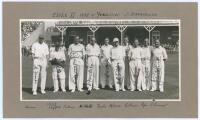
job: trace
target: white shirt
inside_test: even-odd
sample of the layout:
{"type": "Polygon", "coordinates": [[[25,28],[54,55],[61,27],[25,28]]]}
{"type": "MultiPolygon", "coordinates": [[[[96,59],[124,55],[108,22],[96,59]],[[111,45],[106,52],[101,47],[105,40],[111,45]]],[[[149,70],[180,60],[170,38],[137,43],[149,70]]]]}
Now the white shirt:
{"type": "Polygon", "coordinates": [[[123,46],[125,50],[126,55],[127,57],[130,50],[131,48],[132,50],[132,45],[128,44],[123,46]]]}
{"type": "Polygon", "coordinates": [[[165,48],[164,48],[160,46],[158,48],[154,47],[152,51],[153,55],[153,59],[158,59],[156,60],[160,59],[159,60],[167,59],[168,58],[165,48]]]}
{"type": "Polygon", "coordinates": [[[124,58],[125,56],[125,49],[121,46],[116,46],[118,47],[113,47],[111,50],[111,58],[114,59],[119,60],[124,58]]]}
{"type": "Polygon", "coordinates": [[[80,58],[84,56],[85,54],[85,49],[83,45],[79,43],[77,44],[71,44],[69,47],[68,51],[68,55],[72,58],[80,58]]]}
{"type": "Polygon", "coordinates": [[[145,47],[142,47],[142,58],[149,59],[150,61],[151,55],[151,47],[149,46],[145,47]]]}
{"type": "Polygon", "coordinates": [[[100,49],[99,45],[95,44],[94,45],[93,47],[91,44],[88,44],[86,47],[86,54],[89,56],[99,56],[100,54],[100,49]]]}
{"type": "Polygon", "coordinates": [[[101,47],[101,53],[103,57],[104,58],[105,58],[109,59],[111,55],[110,56],[111,51],[110,53],[112,47],[114,46],[110,45],[106,45],[108,46],[104,45],[101,47]]]}
{"type": "Polygon", "coordinates": [[[34,44],[33,42],[32,49],[32,53],[34,57],[42,58],[46,58],[46,55],[50,54],[49,53],[48,45],[45,43],[43,42],[41,45],[39,42],[35,42],[34,44]]]}
{"type": "Polygon", "coordinates": [[[63,61],[65,61],[66,60],[65,55],[65,48],[64,47],[60,47],[58,51],[55,50],[55,47],[51,47],[53,48],[50,48],[50,59],[48,60],[57,59],[63,61]]]}
{"type": "Polygon", "coordinates": [[[129,55],[128,56],[132,59],[141,59],[142,57],[142,48],[140,47],[134,48],[134,46],[131,50],[130,48],[129,55]]]}

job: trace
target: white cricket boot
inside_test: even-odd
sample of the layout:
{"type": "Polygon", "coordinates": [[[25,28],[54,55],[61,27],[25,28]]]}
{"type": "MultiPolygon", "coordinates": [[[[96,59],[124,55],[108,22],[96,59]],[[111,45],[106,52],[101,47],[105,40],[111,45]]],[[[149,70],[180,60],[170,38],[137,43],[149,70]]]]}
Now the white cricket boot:
{"type": "Polygon", "coordinates": [[[33,95],[36,96],[37,94],[37,92],[35,91],[33,91],[33,95]]]}
{"type": "Polygon", "coordinates": [[[47,93],[43,90],[41,90],[42,95],[43,94],[45,94],[47,93]]]}

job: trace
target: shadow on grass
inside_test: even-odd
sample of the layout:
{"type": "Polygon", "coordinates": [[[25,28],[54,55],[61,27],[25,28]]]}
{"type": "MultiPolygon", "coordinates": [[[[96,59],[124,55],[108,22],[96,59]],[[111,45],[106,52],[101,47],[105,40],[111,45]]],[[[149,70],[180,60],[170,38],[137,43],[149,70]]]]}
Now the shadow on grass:
{"type": "MultiPolygon", "coordinates": [[[[32,94],[32,88],[22,88],[22,92],[23,91],[27,93],[32,94]]],[[[46,88],[45,91],[53,91],[54,90],[53,87],[49,87],[51,88],[46,88]]],[[[42,89],[39,87],[38,86],[37,91],[40,91],[42,89]]]]}
{"type": "MultiPolygon", "coordinates": [[[[22,91],[23,91],[29,94],[32,94],[32,88],[24,88],[23,86],[22,91]]],[[[45,91],[54,91],[54,88],[52,87],[49,87],[45,88],[45,91]]],[[[100,88],[106,90],[112,90],[110,91],[114,90],[114,86],[113,88],[109,88],[107,85],[105,88],[100,88]]],[[[72,91],[71,90],[70,91],[68,87],[66,87],[66,91],[68,92],[72,91]]],[[[37,89],[38,93],[41,89],[39,86],[37,89]]],[[[84,86],[83,89],[86,90],[87,90],[87,87],[84,86]]],[[[58,89],[61,90],[61,88],[58,89]]]]}

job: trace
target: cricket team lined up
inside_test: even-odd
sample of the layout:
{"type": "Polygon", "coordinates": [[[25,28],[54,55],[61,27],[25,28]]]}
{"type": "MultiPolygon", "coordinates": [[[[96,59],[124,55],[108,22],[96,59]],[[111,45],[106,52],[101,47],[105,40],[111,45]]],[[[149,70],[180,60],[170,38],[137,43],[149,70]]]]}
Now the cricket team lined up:
{"type": "Polygon", "coordinates": [[[119,39],[115,37],[112,41],[113,45],[108,44],[111,42],[108,37],[104,39],[104,45],[100,47],[96,42],[95,37],[92,37],[89,44],[85,47],[80,41],[79,36],[75,36],[74,43],[70,45],[67,52],[66,51],[65,47],[62,46],[60,41],[56,41],[54,46],[49,49],[47,44],[44,41],[44,37],[40,34],[39,40],[32,45],[33,69],[33,82],[32,87],[33,95],[37,95],[38,80],[41,73],[41,93],[43,94],[47,93],[45,91],[47,71],[46,71],[48,63],[50,62],[52,67],[52,75],[54,90],[53,92],[59,92],[59,80],[60,82],[60,87],[63,92],[66,92],[65,80],[66,78],[65,69],[67,61],[66,60],[66,52],[69,57],[69,76],[68,83],[70,92],[75,92],[76,89],[81,92],[83,91],[84,71],[84,67],[88,68],[87,69],[87,81],[86,79],[87,94],[90,94],[92,90],[96,90],[103,89],[107,86],[111,88],[117,92],[121,90],[122,91],[130,90],[131,91],[138,91],[147,90],[154,91],[159,90],[160,92],[164,92],[164,86],[165,62],[167,59],[167,54],[165,48],[162,47],[159,40],[155,40],[155,46],[149,46],[149,42],[148,38],[144,39],[142,43],[139,43],[138,39],[134,39],[133,45],[129,44],[128,35],[124,39],[125,43],[122,47],[119,43],[119,39]],[[125,90],[125,85],[127,87],[125,90]]]}

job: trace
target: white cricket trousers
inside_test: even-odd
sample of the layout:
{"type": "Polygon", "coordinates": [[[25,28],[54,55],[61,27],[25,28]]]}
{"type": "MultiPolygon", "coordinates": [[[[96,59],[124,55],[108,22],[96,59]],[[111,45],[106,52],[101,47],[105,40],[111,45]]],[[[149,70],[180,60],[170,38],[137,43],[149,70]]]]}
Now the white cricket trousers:
{"type": "Polygon", "coordinates": [[[129,63],[128,57],[126,55],[125,59],[124,63],[125,61],[125,76],[124,81],[125,85],[129,90],[130,88],[130,76],[129,63]]]}
{"type": "Polygon", "coordinates": [[[76,86],[79,91],[82,90],[83,86],[84,74],[84,61],[80,58],[72,58],[71,60],[70,58],[70,62],[69,75],[69,90],[75,90],[76,88],[76,86]]]}
{"type": "Polygon", "coordinates": [[[91,90],[92,88],[97,89],[99,89],[99,58],[96,56],[89,56],[88,58],[88,62],[87,77],[87,86],[88,90],[91,90]]]}
{"type": "Polygon", "coordinates": [[[139,90],[143,89],[141,90],[146,90],[146,85],[144,77],[143,72],[142,64],[140,59],[135,59],[137,60],[132,60],[129,62],[130,76],[130,84],[131,90],[135,90],[136,89],[136,85],[137,85],[137,89],[139,90]]]}
{"type": "Polygon", "coordinates": [[[142,61],[143,65],[143,73],[146,84],[146,89],[149,90],[150,90],[151,84],[151,61],[147,59],[148,60],[144,60],[142,61]]]}
{"type": "Polygon", "coordinates": [[[118,91],[121,89],[122,91],[124,88],[124,80],[125,68],[124,61],[122,60],[113,60],[112,63],[112,65],[114,77],[115,90],[118,91]]]}
{"type": "Polygon", "coordinates": [[[65,91],[65,72],[64,68],[60,67],[62,66],[52,65],[52,75],[54,86],[54,91],[58,91],[59,90],[59,86],[58,79],[60,80],[60,83],[62,91],[65,91]]]}
{"type": "Polygon", "coordinates": [[[109,63],[107,59],[103,59],[101,60],[100,73],[100,83],[103,89],[107,84],[109,87],[112,87],[113,83],[113,76],[112,67],[110,63],[109,63]]]}
{"type": "Polygon", "coordinates": [[[32,90],[33,92],[37,92],[37,88],[39,77],[40,74],[41,76],[41,85],[40,83],[41,87],[41,91],[45,90],[46,80],[47,71],[46,73],[47,60],[45,59],[40,59],[36,58],[38,59],[33,59],[33,75],[32,90]]]}
{"type": "Polygon", "coordinates": [[[162,60],[155,60],[153,61],[152,72],[152,90],[157,90],[157,84],[159,84],[159,90],[162,89],[164,89],[164,73],[165,75],[164,67],[165,69],[164,61],[162,60]]]}

